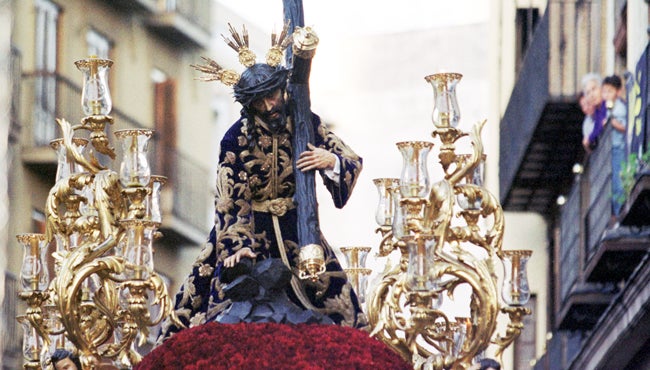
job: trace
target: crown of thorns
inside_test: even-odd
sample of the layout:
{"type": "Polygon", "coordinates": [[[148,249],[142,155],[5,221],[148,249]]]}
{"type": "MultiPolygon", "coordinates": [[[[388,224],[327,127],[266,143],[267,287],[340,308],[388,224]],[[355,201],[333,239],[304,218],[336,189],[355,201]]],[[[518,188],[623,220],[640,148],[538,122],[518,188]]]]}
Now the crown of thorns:
{"type": "MultiPolygon", "coordinates": [[[[198,79],[205,81],[219,81],[228,86],[234,86],[239,80],[240,74],[233,70],[223,68],[215,61],[207,57],[201,57],[207,64],[199,65],[190,65],[195,69],[205,74],[198,79]]],[[[242,28],[241,36],[229,22],[228,24],[231,37],[222,36],[227,45],[228,45],[239,54],[239,62],[243,65],[248,68],[252,66],[256,63],[256,56],[254,52],[249,49],[249,43],[248,32],[244,24],[242,28]]],[[[292,35],[288,35],[289,27],[289,22],[286,22],[279,36],[274,30],[271,35],[271,47],[266,55],[266,63],[272,67],[277,67],[283,60],[284,51],[292,42],[292,35]]]]}

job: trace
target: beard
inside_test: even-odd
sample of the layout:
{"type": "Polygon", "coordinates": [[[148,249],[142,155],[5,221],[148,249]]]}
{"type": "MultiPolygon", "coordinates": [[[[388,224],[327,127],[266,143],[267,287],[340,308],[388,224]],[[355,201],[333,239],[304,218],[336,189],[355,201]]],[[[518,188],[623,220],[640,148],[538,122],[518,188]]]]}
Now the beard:
{"type": "Polygon", "coordinates": [[[274,133],[278,132],[285,126],[286,120],[286,113],[284,107],[276,109],[270,111],[259,114],[261,119],[268,125],[270,130],[274,133]]]}

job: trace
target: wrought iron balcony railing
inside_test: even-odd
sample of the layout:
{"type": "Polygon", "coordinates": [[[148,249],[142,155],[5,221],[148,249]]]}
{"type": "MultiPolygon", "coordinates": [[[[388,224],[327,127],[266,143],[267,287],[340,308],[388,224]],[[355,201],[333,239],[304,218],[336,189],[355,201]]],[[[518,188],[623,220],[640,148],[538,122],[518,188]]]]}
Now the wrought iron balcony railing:
{"type": "MultiPolygon", "coordinates": [[[[32,140],[22,143],[28,147],[49,147],[50,141],[61,136],[55,121],[56,118],[65,118],[71,122],[80,122],[83,114],[79,106],[79,98],[82,88],[67,78],[55,72],[37,71],[22,75],[22,105],[25,109],[22,113],[26,115],[22,121],[27,122],[31,121],[31,126],[24,123],[20,125],[29,131],[27,133],[32,140]]],[[[117,108],[111,114],[114,118],[115,130],[130,128],[144,128],[145,125],[129,116],[117,108]]]]}
{"type": "Polygon", "coordinates": [[[158,0],[159,8],[162,12],[173,13],[177,13],[207,32],[210,28],[210,0],[186,0],[182,1],[176,0],[158,0]]]}
{"type": "Polygon", "coordinates": [[[575,98],[580,89],[580,79],[588,72],[605,72],[602,60],[603,48],[606,42],[601,35],[606,23],[591,21],[594,14],[605,14],[604,2],[574,1],[549,2],[546,10],[536,29],[525,56],[501,123],[501,146],[499,166],[501,204],[508,211],[532,211],[553,218],[556,211],[555,200],[559,194],[567,194],[572,182],[571,166],[582,158],[581,137],[582,114],[575,98]]]}
{"type": "Polygon", "coordinates": [[[146,23],[149,29],[178,46],[193,46],[203,48],[207,48],[210,41],[210,30],[211,0],[185,0],[181,1],[173,0],[159,0],[157,5],[157,10],[146,18],[146,23]]]}
{"type": "Polygon", "coordinates": [[[557,302],[558,326],[565,329],[578,330],[588,330],[598,321],[599,317],[610,304],[618,283],[626,280],[637,267],[647,247],[648,238],[641,235],[627,234],[628,230],[618,226],[612,212],[612,193],[611,189],[612,169],[611,140],[612,128],[608,126],[599,140],[599,145],[586,160],[582,173],[577,175],[573,187],[560,211],[559,222],[558,259],[557,302]]]}

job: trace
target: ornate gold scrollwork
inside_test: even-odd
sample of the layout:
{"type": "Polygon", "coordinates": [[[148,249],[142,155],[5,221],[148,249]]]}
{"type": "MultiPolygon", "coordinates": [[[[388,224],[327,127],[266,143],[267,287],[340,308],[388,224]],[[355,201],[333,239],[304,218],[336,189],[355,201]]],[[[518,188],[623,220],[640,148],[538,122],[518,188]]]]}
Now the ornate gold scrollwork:
{"type": "MultiPolygon", "coordinates": [[[[380,276],[381,280],[369,294],[367,310],[372,335],[383,341],[418,369],[468,369],[476,356],[486,350],[491,343],[498,345],[497,356],[518,336],[523,326],[522,319],[530,310],[516,305],[500,308],[497,276],[494,270],[495,256],[501,257],[504,226],[503,211],[497,199],[474,178],[474,173],[484,159],[482,141],[480,135],[486,121],[478,122],[468,135],[452,125],[460,116],[454,104],[434,110],[434,131],[432,136],[440,140],[439,162],[444,175],[443,179],[431,185],[427,198],[404,193],[392,195],[401,199],[392,225],[386,225],[388,199],[379,199],[382,210],[377,217],[382,238],[378,255],[386,256],[398,248],[402,254],[400,266],[380,276]],[[469,318],[452,317],[448,309],[441,307],[444,297],[453,297],[460,286],[469,286],[469,318]],[[507,314],[511,321],[505,336],[490,340],[495,332],[500,311],[507,314]],[[456,141],[468,137],[472,147],[471,154],[456,154],[456,141]],[[401,235],[394,235],[395,226],[401,235]]],[[[427,81],[435,83],[436,96],[454,93],[440,86],[459,81],[461,75],[441,73],[427,77],[427,81]]],[[[386,193],[384,184],[393,179],[376,179],[375,183],[382,194],[386,193]]],[[[455,97],[435,104],[455,103],[455,97]]],[[[530,257],[530,251],[510,252],[530,257]]],[[[513,301],[522,302],[512,291],[513,301]]],[[[513,267],[513,275],[518,273],[520,267],[513,267]]],[[[512,282],[511,289],[523,287],[512,282]]]]}

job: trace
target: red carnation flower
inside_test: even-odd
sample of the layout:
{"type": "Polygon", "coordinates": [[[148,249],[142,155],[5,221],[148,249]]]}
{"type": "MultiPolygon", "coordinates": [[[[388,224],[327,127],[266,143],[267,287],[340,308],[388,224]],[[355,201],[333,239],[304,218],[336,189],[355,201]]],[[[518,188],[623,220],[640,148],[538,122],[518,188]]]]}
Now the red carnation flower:
{"type": "Polygon", "coordinates": [[[353,369],[357,370],[372,369],[411,369],[413,367],[383,343],[371,337],[365,332],[356,329],[334,325],[327,325],[256,323],[221,324],[212,322],[196,327],[180,331],[144,357],[141,363],[136,366],[135,370],[181,369],[186,370],[224,369],[235,370],[247,368],[256,369],[298,370],[353,369]]]}

